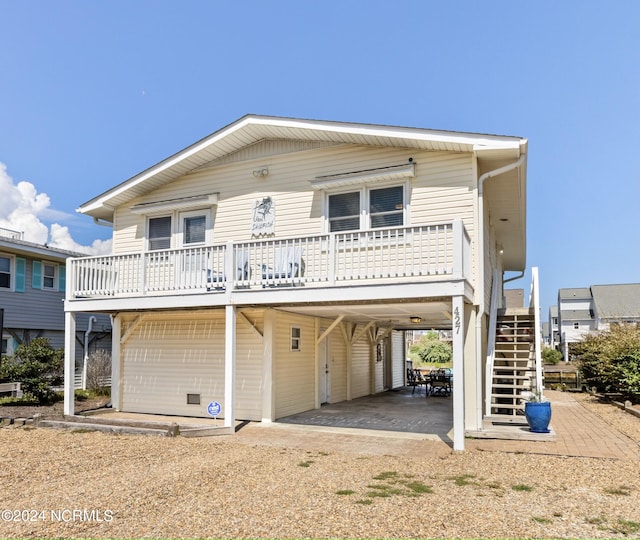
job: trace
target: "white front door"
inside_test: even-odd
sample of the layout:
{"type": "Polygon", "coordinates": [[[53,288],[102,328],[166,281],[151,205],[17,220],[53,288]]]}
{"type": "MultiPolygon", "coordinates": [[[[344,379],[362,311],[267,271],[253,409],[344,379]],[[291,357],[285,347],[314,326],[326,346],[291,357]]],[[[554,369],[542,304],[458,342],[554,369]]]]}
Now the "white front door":
{"type": "Polygon", "coordinates": [[[319,357],[318,366],[319,399],[320,403],[321,404],[330,402],[330,372],[329,353],[326,338],[319,343],[318,352],[319,357]]]}

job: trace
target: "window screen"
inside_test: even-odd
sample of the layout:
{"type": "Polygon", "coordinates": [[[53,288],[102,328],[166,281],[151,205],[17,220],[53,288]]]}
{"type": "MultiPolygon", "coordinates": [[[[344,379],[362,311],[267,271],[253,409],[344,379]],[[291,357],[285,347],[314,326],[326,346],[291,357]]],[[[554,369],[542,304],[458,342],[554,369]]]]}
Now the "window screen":
{"type": "Polygon", "coordinates": [[[0,257],[0,288],[11,288],[11,259],[7,257],[0,257]]]}
{"type": "Polygon", "coordinates": [[[149,218],[149,249],[154,250],[169,249],[171,246],[171,217],[161,217],[157,218],[149,218]]]}
{"type": "Polygon", "coordinates": [[[330,232],[336,232],[352,230],[356,230],[360,228],[360,192],[351,192],[349,193],[337,194],[329,196],[329,214],[330,232]]]}
{"type": "Polygon", "coordinates": [[[56,269],[55,265],[48,264],[44,263],[43,282],[43,288],[48,289],[55,289],[55,283],[56,269]]]}
{"type": "Polygon", "coordinates": [[[403,196],[403,186],[392,187],[379,189],[374,189],[370,191],[370,205],[369,209],[371,224],[372,228],[403,226],[403,211],[404,207],[403,196]]]}
{"type": "Polygon", "coordinates": [[[206,216],[202,215],[198,216],[184,217],[184,244],[205,243],[206,225],[206,216]]]}

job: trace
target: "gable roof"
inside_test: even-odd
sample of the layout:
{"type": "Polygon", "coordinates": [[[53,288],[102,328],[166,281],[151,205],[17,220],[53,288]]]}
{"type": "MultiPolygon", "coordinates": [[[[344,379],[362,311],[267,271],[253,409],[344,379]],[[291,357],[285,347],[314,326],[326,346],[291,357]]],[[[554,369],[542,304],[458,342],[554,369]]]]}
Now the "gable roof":
{"type": "MultiPolygon", "coordinates": [[[[473,153],[478,162],[478,172],[494,171],[521,158],[526,163],[528,141],[521,137],[355,123],[337,122],[253,115],[246,115],[81,205],[76,211],[93,217],[95,221],[113,222],[115,208],[161,187],[182,176],[216,160],[220,160],[251,145],[268,140],[284,140],[320,144],[345,144],[441,151],[473,153]]],[[[504,248],[503,262],[505,270],[523,270],[525,266],[526,248],[526,165],[492,177],[487,193],[494,194],[485,198],[492,214],[497,217],[495,227],[497,240],[504,248]]]]}
{"type": "Polygon", "coordinates": [[[559,289],[559,294],[558,292],[559,299],[587,300],[591,300],[592,297],[590,288],[565,288],[563,289],[559,289]]]}
{"type": "Polygon", "coordinates": [[[77,211],[101,220],[112,221],[114,207],[147,193],[205,164],[260,141],[268,139],[281,139],[332,142],[338,144],[352,144],[423,149],[440,151],[473,152],[485,155],[492,160],[517,158],[526,149],[527,141],[519,137],[376,125],[286,118],[252,115],[247,115],[228,125],[101,194],[80,206],[77,211]]]}
{"type": "Polygon", "coordinates": [[[591,290],[598,317],[602,319],[636,319],[640,320],[640,283],[634,284],[602,285],[592,285],[591,290]]]}

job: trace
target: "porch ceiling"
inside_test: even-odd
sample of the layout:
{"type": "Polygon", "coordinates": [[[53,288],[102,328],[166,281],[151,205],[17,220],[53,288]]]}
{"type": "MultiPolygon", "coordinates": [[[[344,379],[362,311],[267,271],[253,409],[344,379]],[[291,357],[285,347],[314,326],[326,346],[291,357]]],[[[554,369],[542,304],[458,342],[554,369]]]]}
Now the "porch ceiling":
{"type": "Polygon", "coordinates": [[[437,301],[382,304],[381,303],[317,305],[311,306],[286,306],[277,308],[280,310],[298,314],[333,319],[342,315],[345,322],[364,324],[373,321],[380,326],[411,330],[422,329],[450,329],[452,317],[451,312],[451,302],[446,300],[437,300],[437,301]],[[417,323],[412,323],[409,317],[419,316],[421,321],[417,323]]]}

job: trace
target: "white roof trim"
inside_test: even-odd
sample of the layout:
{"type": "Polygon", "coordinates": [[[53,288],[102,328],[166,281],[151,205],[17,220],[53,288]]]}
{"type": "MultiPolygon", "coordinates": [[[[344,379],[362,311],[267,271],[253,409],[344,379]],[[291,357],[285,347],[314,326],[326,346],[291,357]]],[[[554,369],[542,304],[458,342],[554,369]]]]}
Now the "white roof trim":
{"type": "Polygon", "coordinates": [[[406,164],[366,170],[357,171],[333,175],[329,175],[318,177],[310,182],[313,189],[318,190],[343,186],[367,184],[392,180],[411,177],[415,177],[415,163],[406,164]]]}
{"type": "Polygon", "coordinates": [[[215,193],[206,195],[186,197],[162,201],[143,203],[137,204],[131,207],[132,214],[144,214],[149,212],[153,212],[165,210],[171,210],[195,208],[205,206],[217,205],[218,201],[218,193],[215,193]]]}

